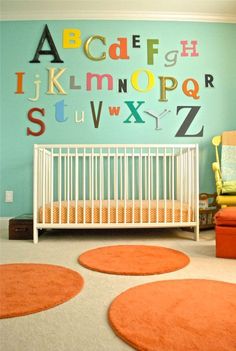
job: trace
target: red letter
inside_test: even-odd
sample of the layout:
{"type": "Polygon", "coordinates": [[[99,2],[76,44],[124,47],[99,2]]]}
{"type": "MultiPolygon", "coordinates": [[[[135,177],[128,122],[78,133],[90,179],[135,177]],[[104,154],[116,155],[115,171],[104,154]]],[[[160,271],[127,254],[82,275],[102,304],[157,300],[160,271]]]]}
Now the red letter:
{"type": "Polygon", "coordinates": [[[32,122],[38,124],[40,126],[40,130],[38,132],[34,132],[29,128],[27,128],[27,135],[30,136],[28,135],[38,136],[42,135],[45,131],[45,126],[44,122],[39,119],[35,118],[34,118],[32,114],[36,111],[41,113],[43,117],[45,115],[45,111],[44,108],[40,109],[41,108],[33,108],[28,111],[28,119],[32,122]]]}

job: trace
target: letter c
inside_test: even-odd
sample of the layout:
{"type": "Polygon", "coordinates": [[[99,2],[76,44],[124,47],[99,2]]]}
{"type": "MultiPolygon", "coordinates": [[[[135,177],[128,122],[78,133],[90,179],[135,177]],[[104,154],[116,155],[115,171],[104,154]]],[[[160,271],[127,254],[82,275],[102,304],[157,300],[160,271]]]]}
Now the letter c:
{"type": "Polygon", "coordinates": [[[98,39],[105,45],[106,45],[106,38],[102,36],[98,35],[94,35],[94,36],[89,37],[86,41],[84,45],[84,51],[87,57],[91,60],[96,61],[100,61],[105,59],[106,58],[106,54],[104,51],[100,57],[95,57],[90,53],[89,46],[93,40],[98,39]]]}

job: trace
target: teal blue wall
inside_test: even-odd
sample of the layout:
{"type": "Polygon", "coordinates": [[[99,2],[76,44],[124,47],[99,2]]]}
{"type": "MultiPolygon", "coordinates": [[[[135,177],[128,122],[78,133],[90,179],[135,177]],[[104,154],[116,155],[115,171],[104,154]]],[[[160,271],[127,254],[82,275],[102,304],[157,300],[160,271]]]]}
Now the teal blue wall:
{"type": "MultiPolygon", "coordinates": [[[[236,71],[235,67],[236,57],[236,24],[143,21],[46,21],[1,22],[1,147],[0,151],[1,167],[1,195],[0,199],[1,211],[0,216],[11,216],[32,211],[32,177],[33,143],[182,143],[198,143],[200,147],[200,192],[214,192],[214,182],[211,166],[215,153],[211,145],[211,138],[225,130],[236,129],[236,71]],[[82,47],[75,49],[66,49],[62,47],[62,34],[64,28],[80,28],[83,44],[90,36],[99,35],[106,37],[106,46],[95,40],[91,45],[91,52],[98,56],[104,50],[108,57],[102,61],[94,61],[87,58],[82,47]],[[40,63],[29,63],[33,58],[45,25],[47,24],[59,54],[64,63],[50,63],[53,57],[49,55],[40,55],[40,63]],[[155,78],[155,85],[153,89],[145,93],[138,91],[132,87],[130,79],[132,73],[141,68],[151,71],[155,78]],[[47,95],[48,71],[50,67],[60,68],[67,67],[65,73],[58,80],[68,95],[47,95]],[[108,92],[105,80],[102,90],[97,90],[94,83],[92,91],[86,91],[86,72],[102,74],[111,74],[114,80],[114,89],[108,92]],[[197,106],[201,107],[186,134],[195,135],[204,127],[203,136],[176,137],[177,132],[186,118],[188,110],[183,108],[177,115],[177,106],[197,106]],[[107,49],[121,37],[127,37],[129,60],[111,60],[107,49]],[[28,111],[34,107],[45,108],[45,117],[36,112],[35,116],[44,122],[46,129],[42,135],[37,137],[27,134],[27,127],[36,132],[40,130],[40,126],[28,120],[28,111]],[[167,93],[168,101],[160,101],[160,81],[158,76],[172,76],[178,81],[178,88],[167,93]],[[185,95],[182,90],[182,82],[188,78],[194,78],[199,84],[199,100],[185,95]],[[138,110],[140,116],[145,123],[134,123],[134,116],[129,120],[133,123],[123,123],[130,116],[130,111],[125,101],[145,101],[138,110]],[[187,40],[191,46],[191,40],[197,40],[197,57],[181,57],[182,47],[180,40],[187,40]],[[159,39],[158,55],[154,55],[154,65],[147,65],[147,39],[159,39]],[[99,127],[95,129],[89,102],[93,100],[97,111],[99,101],[103,101],[99,127]],[[171,110],[160,122],[161,130],[155,130],[155,120],[143,111],[150,110],[158,114],[165,109],[171,110]],[[63,99],[65,104],[65,122],[57,122],[55,115],[55,104],[63,99]],[[15,72],[24,72],[24,94],[15,94],[17,77],[15,72]],[[177,63],[170,67],[166,67],[167,61],[164,56],[171,50],[178,50],[177,63]],[[33,102],[28,99],[33,97],[35,93],[34,79],[37,73],[41,82],[41,92],[38,101],[33,102]],[[128,93],[119,93],[117,82],[119,78],[128,80],[128,93]],[[75,110],[85,112],[85,123],[76,123],[74,117],[75,110]],[[5,190],[14,190],[14,203],[4,203],[5,190]],[[120,116],[110,117],[108,106],[120,106],[120,116]],[[69,76],[76,76],[76,84],[82,85],[80,90],[70,89],[69,76]],[[205,73],[214,76],[213,87],[205,87],[205,73]],[[140,48],[132,48],[132,35],[140,35],[140,48]]],[[[139,86],[144,89],[147,83],[144,72],[140,77],[139,86]]],[[[46,40],[43,49],[49,48],[46,40]]]]}

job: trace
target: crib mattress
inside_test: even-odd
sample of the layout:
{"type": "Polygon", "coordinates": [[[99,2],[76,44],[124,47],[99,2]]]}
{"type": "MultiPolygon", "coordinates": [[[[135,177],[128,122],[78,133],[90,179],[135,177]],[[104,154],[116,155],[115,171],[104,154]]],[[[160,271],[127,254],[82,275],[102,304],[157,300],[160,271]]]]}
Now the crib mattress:
{"type": "MultiPolygon", "coordinates": [[[[158,201],[158,210],[156,200],[143,200],[141,205],[139,200],[134,201],[130,200],[126,201],[126,211],[125,208],[125,202],[119,199],[118,203],[114,200],[109,201],[105,200],[100,201],[96,200],[93,201],[87,200],[85,201],[77,201],[77,217],[76,214],[76,201],[70,201],[68,206],[68,201],[62,201],[60,207],[59,202],[53,202],[53,204],[46,204],[44,208],[44,221],[43,218],[43,208],[40,206],[38,213],[38,223],[56,223],[54,224],[63,223],[61,224],[69,223],[73,224],[76,223],[89,223],[87,224],[96,223],[132,223],[160,223],[181,222],[181,203],[175,199],[173,207],[173,200],[166,200],[166,204],[163,199],[158,201]],[[61,219],[60,221],[59,212],[61,209],[61,219]],[[84,217],[84,207],[85,209],[85,220],[84,217]],[[69,207],[69,219],[68,216],[68,209],[69,207]],[[53,213],[51,217],[51,209],[53,213]]],[[[189,209],[188,205],[182,202],[182,222],[186,222],[193,221],[193,212],[191,208],[189,209]]]]}

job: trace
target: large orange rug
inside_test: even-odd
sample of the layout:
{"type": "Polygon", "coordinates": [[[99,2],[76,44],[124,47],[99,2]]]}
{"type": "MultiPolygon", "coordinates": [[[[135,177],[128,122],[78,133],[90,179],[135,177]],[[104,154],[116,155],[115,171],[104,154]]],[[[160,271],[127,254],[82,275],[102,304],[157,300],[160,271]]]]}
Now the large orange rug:
{"type": "Polygon", "coordinates": [[[108,315],[110,323],[116,334],[137,350],[144,351],[236,351],[236,284],[210,280],[197,280],[172,280],[150,283],[132,288],[124,292],[115,299],[110,306],[108,315]]]}
{"type": "Polygon", "coordinates": [[[25,315],[48,309],[63,303],[78,294],[82,288],[83,284],[83,279],[79,273],[64,267],[45,264],[31,264],[26,263],[22,264],[8,264],[0,265],[0,318],[7,318],[25,315]]]}
{"type": "Polygon", "coordinates": [[[140,245],[118,245],[116,246],[99,247],[88,251],[79,256],[78,261],[79,263],[89,269],[105,273],[125,275],[146,275],[166,273],[180,269],[187,265],[189,262],[189,257],[185,254],[179,251],[164,247],[140,245]]]}

